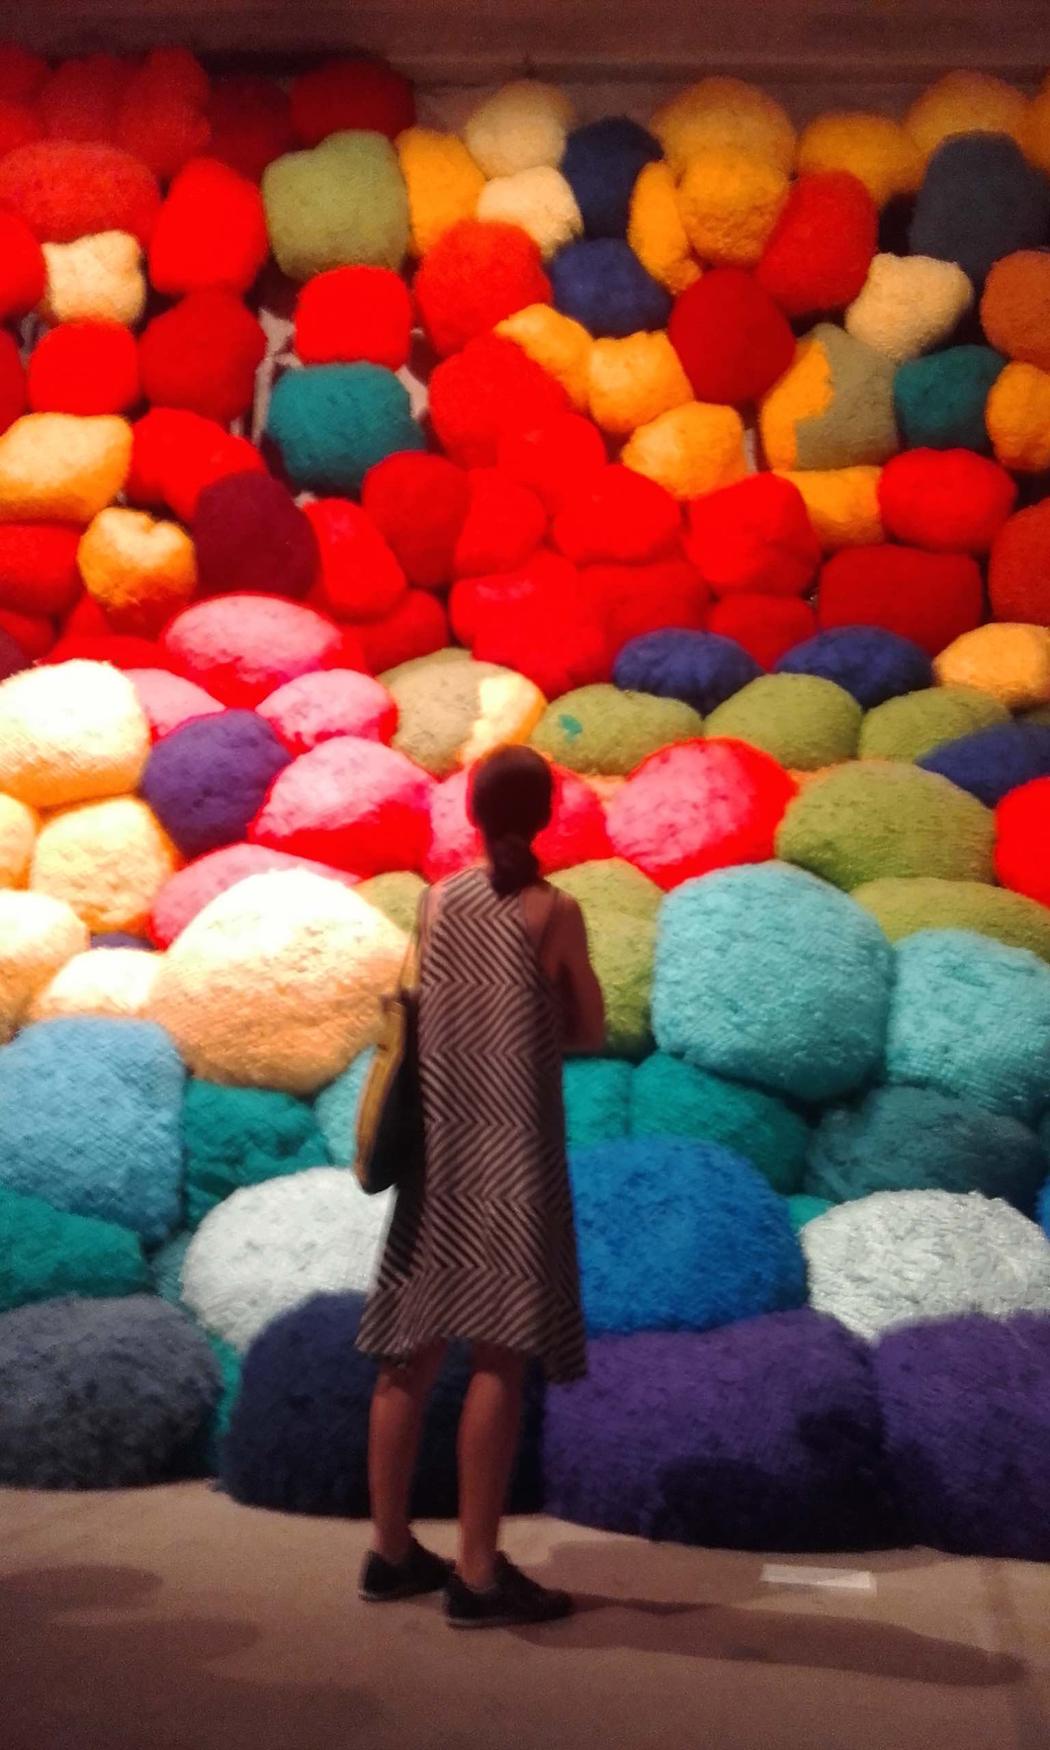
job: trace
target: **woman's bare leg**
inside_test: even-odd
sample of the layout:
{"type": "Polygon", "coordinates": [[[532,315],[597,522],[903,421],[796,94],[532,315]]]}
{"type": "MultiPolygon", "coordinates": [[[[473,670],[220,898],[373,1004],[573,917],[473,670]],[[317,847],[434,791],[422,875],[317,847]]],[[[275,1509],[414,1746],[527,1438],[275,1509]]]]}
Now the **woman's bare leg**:
{"type": "Polygon", "coordinates": [[[402,1367],[382,1366],[372,1401],[369,1437],[369,1481],[374,1532],[374,1551],[387,1561],[398,1566],[407,1558],[411,1545],[410,1498],[426,1402],[444,1356],[445,1344],[439,1342],[421,1351],[402,1367]]]}
{"type": "Polygon", "coordinates": [[[525,1358],[494,1345],[475,1345],[473,1374],[466,1396],[460,1424],[458,1453],[459,1463],[460,1536],[459,1575],[467,1585],[480,1591],[494,1585],[500,1528],[521,1429],[525,1358]]]}

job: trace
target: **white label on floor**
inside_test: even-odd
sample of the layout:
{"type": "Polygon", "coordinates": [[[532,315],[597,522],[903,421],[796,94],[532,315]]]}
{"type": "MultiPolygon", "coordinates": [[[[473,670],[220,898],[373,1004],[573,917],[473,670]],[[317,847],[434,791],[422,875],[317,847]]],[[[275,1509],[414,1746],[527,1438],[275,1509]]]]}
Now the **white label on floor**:
{"type": "Polygon", "coordinates": [[[760,1578],[764,1584],[775,1586],[791,1586],[825,1588],[874,1593],[876,1589],[875,1575],[870,1571],[815,1568],[787,1565],[764,1564],[760,1578]]]}

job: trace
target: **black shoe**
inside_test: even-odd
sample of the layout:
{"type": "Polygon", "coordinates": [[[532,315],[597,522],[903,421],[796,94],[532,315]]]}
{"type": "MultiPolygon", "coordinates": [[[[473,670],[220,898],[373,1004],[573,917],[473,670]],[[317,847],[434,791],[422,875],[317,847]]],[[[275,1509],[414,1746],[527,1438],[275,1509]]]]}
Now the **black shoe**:
{"type": "Polygon", "coordinates": [[[451,1563],[427,1550],[413,1539],[409,1555],[403,1563],[395,1565],[373,1552],[368,1555],[363,1566],[359,1587],[359,1597],[366,1602],[374,1603],[404,1600],[437,1592],[446,1588],[454,1567],[451,1563]]]}
{"type": "Polygon", "coordinates": [[[495,1585],[485,1592],[468,1587],[455,1572],[449,1578],[446,1596],[446,1618],[450,1626],[456,1628],[495,1628],[520,1625],[541,1624],[561,1620],[572,1614],[575,1606],[569,1594],[545,1588],[522,1573],[503,1555],[497,1558],[495,1585]]]}

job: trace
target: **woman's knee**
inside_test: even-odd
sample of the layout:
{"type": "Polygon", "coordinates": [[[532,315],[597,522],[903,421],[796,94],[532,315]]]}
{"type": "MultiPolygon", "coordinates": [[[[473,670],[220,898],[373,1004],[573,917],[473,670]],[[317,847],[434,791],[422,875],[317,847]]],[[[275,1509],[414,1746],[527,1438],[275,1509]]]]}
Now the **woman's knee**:
{"type": "Polygon", "coordinates": [[[384,1391],[397,1390],[410,1392],[428,1388],[434,1381],[444,1358],[447,1346],[443,1341],[436,1341],[399,1362],[385,1362],[380,1367],[378,1385],[384,1391]]]}
{"type": "Polygon", "coordinates": [[[472,1356],[473,1368],[475,1372],[494,1374],[509,1382],[515,1383],[523,1379],[526,1366],[526,1357],[521,1353],[496,1344],[479,1342],[474,1344],[472,1356]]]}

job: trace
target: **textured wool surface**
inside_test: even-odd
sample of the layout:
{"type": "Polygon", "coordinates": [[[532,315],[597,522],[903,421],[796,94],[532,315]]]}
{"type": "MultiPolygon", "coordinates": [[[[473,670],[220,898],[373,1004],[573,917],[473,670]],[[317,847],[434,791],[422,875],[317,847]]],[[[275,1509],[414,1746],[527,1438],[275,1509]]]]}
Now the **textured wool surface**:
{"type": "Polygon", "coordinates": [[[684,558],[669,558],[640,565],[605,565],[584,567],[579,574],[582,588],[589,594],[608,631],[608,648],[617,652],[634,639],[668,625],[697,630],[704,625],[710,600],[710,590],[693,565],[684,558]]]}
{"type": "Polygon", "coordinates": [[[921,448],[893,457],[884,468],[878,487],[884,527],[891,538],[935,551],[986,553],[1013,510],[1018,486],[997,462],[964,449],[921,448]]]}
{"type": "Polygon", "coordinates": [[[0,1183],[13,1191],[43,1197],[57,1208],[118,1223],[152,1242],[163,1239],[178,1223],[182,1163],[179,1126],[185,1072],[172,1042],[158,1025],[132,1019],[70,1018],[39,1023],[28,1028],[0,1052],[0,1183]]]}
{"type": "Polygon", "coordinates": [[[548,518],[545,506],[536,493],[498,468],[472,470],[469,477],[469,503],[467,513],[457,539],[453,559],[455,574],[460,577],[483,576],[490,573],[513,569],[524,562],[535,551],[546,531],[548,518]]]}
{"type": "Polygon", "coordinates": [[[968,792],[990,807],[994,807],[1011,791],[1028,782],[1050,775],[1050,727],[1008,722],[980,730],[943,745],[922,757],[919,764],[928,771],[940,774],[960,789],[968,792]]]}
{"type": "Polygon", "coordinates": [[[153,1289],[163,1299],[173,1305],[181,1305],[181,1271],[186,1252],[193,1237],[191,1233],[183,1231],[176,1234],[150,1255],[149,1268],[153,1289]]]}
{"type": "Polygon", "coordinates": [[[301,674],[334,667],[361,667],[344,637],[331,621],[303,605],[273,598],[235,594],[195,604],[176,617],[164,634],[164,647],[192,679],[227,705],[252,706],[301,674]]]}
{"type": "Polygon", "coordinates": [[[540,690],[523,676],[496,664],[472,661],[465,652],[450,650],[404,664],[386,673],[382,679],[396,706],[399,718],[392,745],[436,777],[445,777],[501,745],[528,740],[546,705],[540,690]]]}
{"type": "MultiPolygon", "coordinates": [[[[823,631],[795,646],[775,663],[777,673],[812,675],[832,681],[849,693],[867,714],[886,701],[928,686],[932,678],[930,659],[918,645],[891,632],[874,627],[846,626],[823,631]]],[[[861,727],[861,751],[867,717],[861,727]]]]}
{"type": "Polygon", "coordinates": [[[547,1512],[606,1530],[717,1547],[799,1550],[869,1548],[892,1537],[882,1474],[878,1404],[867,1349],[833,1320],[804,1309],[761,1317],[708,1334],[648,1334],[599,1340],[590,1346],[588,1379],[549,1396],[544,1445],[547,1512]]]}
{"type": "Polygon", "coordinates": [[[1008,711],[998,700],[972,687],[955,686],[925,687],[920,685],[916,690],[887,700],[867,712],[861,730],[858,752],[861,758],[915,761],[944,744],[1008,720],[1008,711]]]}
{"type": "Polygon", "coordinates": [[[273,781],[290,763],[290,756],[270,724],[253,711],[232,709],[188,721],[153,746],[141,778],[141,791],[151,809],[183,856],[192,859],[241,840],[269,794],[273,781]]]}
{"type": "Polygon", "coordinates": [[[297,755],[339,735],[390,742],[397,724],[397,707],[386,687],[366,675],[346,670],[333,670],[304,675],[284,685],[259,704],[258,711],[291,754],[297,755]]]}
{"type": "Polygon", "coordinates": [[[150,1277],[138,1237],[116,1224],[59,1211],[40,1198],[0,1189],[0,1313],[25,1304],[71,1295],[110,1297],[149,1291],[150,1277]]]}
{"type": "Polygon", "coordinates": [[[738,863],[760,862],[772,856],[776,830],[797,788],[794,780],[764,752],[732,739],[685,742],[652,755],[610,800],[607,810],[608,832],[617,856],[632,863],[667,890],[690,878],[738,863]]]}
{"type": "MultiPolygon", "coordinates": [[[[495,426],[495,443],[491,452],[472,459],[495,462],[504,438],[541,423],[570,408],[583,412],[588,406],[589,361],[594,342],[586,326],[544,303],[520,311],[498,324],[495,332],[498,347],[488,342],[477,348],[470,371],[458,374],[457,394],[472,388],[483,407],[483,425],[495,426]],[[514,388],[525,397],[515,417],[508,406],[501,415],[491,403],[503,388],[514,388]]],[[[465,408],[460,416],[467,423],[465,408]]]]}
{"type": "Polygon", "coordinates": [[[759,665],[733,640],[697,631],[664,630],[646,633],[623,647],[615,663],[615,681],[619,688],[683,700],[705,716],[760,675],[759,665]]]}
{"type": "Polygon", "coordinates": [[[1050,1104],[1050,968],[1033,953],[989,940],[962,928],[918,932],[899,943],[896,950],[896,970],[886,1047],[885,1078],[890,1083],[915,1084],[970,1099],[990,1111],[1011,1116],[1033,1126],[1050,1104]]]}
{"type": "Polygon", "coordinates": [[[794,361],[761,403],[759,428],[768,464],[772,468],[832,470],[884,463],[898,448],[892,396],[894,370],[891,361],[831,323],[821,323],[800,342],[794,361]]]}
{"type": "Polygon", "coordinates": [[[979,288],[995,261],[1014,251],[1043,244],[1050,219],[1050,186],[1037,169],[1027,163],[1014,141],[1002,135],[961,135],[940,145],[928,164],[908,231],[910,252],[956,262],[979,288]]]}
{"type": "Polygon", "coordinates": [[[211,1209],[240,1187],[328,1163],[328,1149],[309,1105],[293,1096],[269,1089],[228,1087],[191,1078],[187,1086],[182,1115],[182,1137],[185,1161],[184,1196],[187,1227],[194,1229],[211,1209]]]}
{"type": "Polygon", "coordinates": [[[290,117],[295,134],[307,145],[317,145],[339,130],[373,131],[392,140],[415,121],[415,95],[411,80],[381,59],[360,55],[326,58],[296,75],[292,82],[290,96],[290,117]]]}
{"type": "Polygon", "coordinates": [[[1050,440],[1047,435],[1047,421],[1050,414],[1050,374],[1031,364],[1009,362],[989,392],[985,410],[987,428],[995,456],[1002,465],[1020,474],[1043,474],[1050,465],[1050,440]]]}
{"type": "Polygon", "coordinates": [[[988,881],[993,880],[994,818],[986,807],[945,780],[909,764],[852,762],[816,777],[789,806],[776,835],[777,855],[847,890],[884,877],[930,877],[951,880],[988,881]]]}
{"type": "Polygon", "coordinates": [[[973,286],[967,274],[953,260],[918,254],[903,256],[883,252],[875,256],[864,283],[844,314],[846,332],[899,365],[914,359],[947,339],[973,303],[973,286]]]}
{"type": "Polygon", "coordinates": [[[930,878],[887,878],[867,883],[854,890],[853,899],[875,917],[890,940],[896,942],[923,930],[968,930],[1013,948],[1027,949],[1045,961],[1050,961],[1050,918],[1045,907],[1019,893],[978,883],[930,878]]]}
{"type": "Polygon", "coordinates": [[[155,989],[151,1013],[171,1034],[194,1075],[225,1084],[271,1088],[308,1095],[334,1078],[375,1035],[379,1019],[378,998],[393,986],[404,952],[404,934],[343,884],[308,873],[285,872],[251,876],[214,900],[185,929],[168,950],[155,989]]]}
{"type": "Polygon", "coordinates": [[[207,1341],[183,1315],[155,1296],[135,1294],[119,1299],[68,1298],[16,1309],[0,1318],[0,1480],[9,1485],[42,1488],[112,1488],[163,1482],[192,1471],[195,1445],[218,1396],[219,1373],[207,1341]]]}
{"type": "Polygon", "coordinates": [[[532,732],[532,743],[548,757],[573,771],[602,775],[627,775],[652,754],[669,745],[698,738],[704,730],[701,715],[686,703],[637,692],[627,692],[608,684],[599,684],[566,694],[549,705],[532,732]]]}
{"type": "Polygon", "coordinates": [[[302,598],[314,582],[319,563],[318,544],[312,524],[282,483],[266,474],[247,471],[231,474],[205,487],[197,499],[192,528],[202,593],[213,595],[244,592],[302,598]]]}
{"type": "MultiPolygon", "coordinates": [[[[322,1292],[277,1319],[256,1339],[244,1361],[241,1388],[224,1445],[221,1477],[224,1488],[242,1504],[331,1516],[368,1516],[367,1449],[369,1410],[377,1373],[376,1363],[354,1348],[364,1300],[359,1294],[322,1292]]],[[[459,1418],[470,1375],[469,1351],[457,1343],[448,1352],[427,1409],[412,1496],[413,1512],[430,1517],[454,1517],[458,1508],[456,1441],[459,1418]]],[[[540,1444],[544,1395],[541,1380],[530,1370],[527,1383],[522,1436],[507,1506],[511,1512],[534,1512],[541,1503],[540,1444]]]]}
{"type": "Polygon", "coordinates": [[[987,623],[957,637],[939,656],[934,667],[938,684],[972,686],[990,694],[1012,711],[1024,711],[1050,704],[1050,629],[1034,624],[987,623]]]}
{"type": "Polygon", "coordinates": [[[149,935],[158,948],[166,948],[211,901],[248,877],[278,871],[306,872],[350,886],[356,885],[356,877],[322,864],[251,844],[233,844],[212,852],[181,869],[162,888],[156,897],[149,917],[149,935]]]}
{"type": "Polygon", "coordinates": [[[0,793],[0,888],[17,888],[25,886],[39,823],[37,814],[29,805],[12,796],[0,793]]]}
{"type": "Polygon", "coordinates": [[[102,607],[112,628],[119,631],[150,636],[158,633],[174,613],[192,598],[197,584],[197,558],[191,537],[175,523],[155,520],[149,513],[113,506],[98,513],[86,531],[77,549],[77,566],[89,595],[102,607]]]}
{"type": "Polygon", "coordinates": [[[384,536],[412,585],[429,589],[441,588],[452,579],[455,546],[468,510],[470,490],[467,474],[446,457],[408,452],[389,457],[367,473],[362,491],[362,506],[384,536]]]}
{"type": "Polygon", "coordinates": [[[568,94],[556,86],[527,78],[504,84],[497,92],[480,100],[467,118],[463,131],[464,140],[475,162],[487,178],[512,174],[517,171],[541,165],[557,165],[562,159],[573,108],[568,94]]]}
{"type": "Polygon", "coordinates": [[[261,453],[247,438],[236,436],[218,422],[184,408],[154,407],[134,424],[132,462],[126,488],[128,499],[138,504],[169,507],[185,522],[191,521],[200,493],[206,485],[228,474],[249,470],[264,471],[265,465],[261,453]]]}
{"type": "MultiPolygon", "coordinates": [[[[1005,886],[1050,907],[1050,777],[1035,780],[1018,788],[1005,797],[996,810],[996,846],[995,861],[997,878],[1005,886]]],[[[0,823],[4,817],[0,804],[0,823]]],[[[4,838],[0,825],[0,844],[4,838]]]]}
{"type": "Polygon", "coordinates": [[[985,406],[989,392],[1006,364],[1003,355],[981,345],[964,344],[904,363],[897,372],[894,384],[895,411],[902,442],[906,448],[924,447],[945,448],[965,447],[984,454],[991,448],[985,421],[985,406]]]}
{"type": "Polygon", "coordinates": [[[689,1139],[644,1137],[574,1151],[572,1177],[585,1318],[590,1334],[624,1334],[641,1330],[705,1330],[740,1319],[802,1304],[806,1293],[805,1265],[783,1201],[747,1160],[716,1144],[689,1139]]]}
{"type": "Polygon", "coordinates": [[[278,447],[285,470],[296,488],[357,494],[368,470],[396,452],[424,449],[424,435],[412,416],[408,391],[392,372],[368,362],[307,367],[287,373],[276,383],[267,414],[267,434],[278,447]]]}
{"type": "Polygon", "coordinates": [[[1015,252],[996,263],[988,276],[981,302],[981,322],[990,344],[1012,358],[1033,364],[1045,370],[1050,367],[1050,333],[1047,326],[1047,310],[1050,306],[1050,276],[1041,250],[1015,252]]]}
{"type": "MultiPolygon", "coordinates": [[[[935,657],[956,639],[978,627],[984,611],[984,593],[980,569],[975,560],[967,555],[925,553],[918,549],[882,544],[880,534],[864,535],[854,550],[835,553],[822,570],[818,596],[818,615],[822,629],[863,625],[879,626],[919,645],[931,657],[935,657]]],[[[965,676],[950,676],[966,685],[965,676]]]]}
{"type": "Polygon", "coordinates": [[[707,720],[706,733],[711,736],[731,738],[762,750],[784,766],[796,770],[816,770],[854,757],[861,725],[862,710],[853,696],[835,682],[808,674],[782,673],[758,677],[717,708],[707,720]]]}
{"type": "Polygon", "coordinates": [[[642,1057],[652,1044],[650,1008],[656,938],[656,923],[617,911],[596,907],[585,909],[592,963],[601,985],[605,1004],[605,1050],[611,1054],[635,1058],[642,1057]]]}
{"type": "Polygon", "coordinates": [[[28,670],[0,683],[0,789],[31,805],[50,807],[135,789],[149,750],[149,726],[131,682],[114,668],[94,662],[74,662],[28,670]]]}
{"type": "Polygon", "coordinates": [[[891,1087],[872,1090],[860,1105],[826,1110],[813,1135],[805,1180],[806,1193],[840,1203],[882,1192],[929,1190],[957,1193],[978,1192],[989,1198],[1001,1198],[1031,1216],[1046,1167],[1036,1135],[1017,1119],[988,1111],[970,1098],[944,1094],[931,1087],[891,1087]]]}
{"type": "Polygon", "coordinates": [[[676,546],[680,529],[680,508],[672,496],[658,484],[621,465],[611,463],[588,481],[588,488],[555,518],[552,531],[555,547],[576,564],[639,563],[670,556],[676,546]]]}
{"type": "Polygon", "coordinates": [[[130,331],[118,325],[102,323],[62,324],[44,334],[30,355],[26,376],[29,409],[38,412],[52,411],[83,415],[119,414],[134,406],[141,399],[137,343],[130,331]]]}
{"type": "Polygon", "coordinates": [[[860,1088],[875,1075],[882,1056],[892,977],[892,953],[877,924],[848,898],[804,871],[772,862],[760,867],[724,870],[686,884],[666,899],[661,916],[653,994],[654,1030],[659,1048],[709,1071],[807,1101],[826,1101],[860,1088]]]}
{"type": "Polygon", "coordinates": [[[72,607],[80,593],[80,579],[77,568],[77,550],[80,538],[79,529],[62,523],[7,523],[0,525],[0,601],[6,609],[29,615],[61,615],[72,607]]]}
{"type": "Polygon", "coordinates": [[[634,1137],[684,1136],[720,1145],[747,1160],[784,1196],[801,1188],[810,1131],[805,1119],[783,1102],[755,1088],[724,1079],[659,1052],[650,1057],[635,1070],[630,1086],[630,1132],[634,1137]]]}
{"type": "Polygon", "coordinates": [[[666,328],[673,301],[665,288],[648,273],[625,241],[613,238],[595,238],[568,244],[555,255],[549,265],[554,307],[596,337],[627,337],[641,331],[666,328]]]}
{"type": "Polygon", "coordinates": [[[159,957],[143,951],[149,944],[120,932],[113,932],[117,940],[106,945],[94,934],[91,949],[68,960],[33,997],[25,1017],[33,1022],[75,1016],[104,1016],[143,1019],[147,1016],[160,966],[159,957]]]}
{"type": "Polygon", "coordinates": [[[155,896],[178,866],[178,851],[147,803],[133,797],[113,797],[79,804],[52,814],[42,825],[34,849],[29,878],[30,888],[67,902],[92,931],[122,930],[142,933],[155,896]]]}
{"type": "Polygon", "coordinates": [[[990,73],[960,70],[946,73],[927,87],[911,104],[905,117],[905,128],[927,159],[945,140],[963,133],[1020,136],[1022,120],[1027,106],[1025,96],[1019,88],[990,73]]]}
{"type": "Polygon", "coordinates": [[[576,197],[563,172],[551,166],[536,166],[507,177],[494,178],[481,189],[474,212],[477,218],[484,221],[518,226],[535,243],[544,259],[581,235],[583,223],[576,197]]]}
{"type": "Polygon", "coordinates": [[[88,948],[89,938],[87,927],[66,903],[43,894],[15,891],[0,888],[0,1044],[6,1041],[20,1025],[33,998],[68,961],[88,948]]]}
{"type": "Polygon", "coordinates": [[[401,752],[372,741],[343,737],[325,742],[297,758],[279,774],[250,830],[253,842],[363,875],[420,868],[430,840],[429,812],[434,784],[430,776],[401,752]]]}
{"type": "Polygon", "coordinates": [[[389,141],[375,132],[337,131],[311,151],[288,153],[267,166],[261,181],[271,249],[282,272],[300,283],[326,270],[349,265],[371,265],[400,270],[407,248],[409,228],[408,198],[397,157],[389,141]]]}
{"type": "Polygon", "coordinates": [[[1022,1313],[1005,1320],[964,1317],[892,1332],[877,1345],[873,1357],[885,1456],[906,1540],[966,1555],[1039,1561],[1050,1560],[1050,1511],[1046,1487],[1047,1405],[1050,1400],[1050,1319],[1022,1313]]]}
{"type": "Polygon", "coordinates": [[[124,230],[106,230],[65,243],[43,244],[47,281],[40,312],[51,321],[103,320],[135,325],[141,318],[147,301],[147,282],[141,265],[142,249],[138,239],[124,230]]]}
{"type": "Polygon", "coordinates": [[[413,283],[413,295],[425,335],[438,355],[444,358],[462,349],[471,339],[490,332],[498,322],[520,310],[551,301],[551,285],[543,269],[539,246],[519,224],[479,218],[462,219],[443,233],[424,255],[413,283]]]}
{"type": "Polygon", "coordinates": [[[341,1075],[319,1092],[314,1105],[314,1116],[330,1160],[338,1166],[352,1165],[356,1154],[356,1122],[361,1095],[374,1055],[370,1048],[359,1054],[341,1075]]]}
{"type": "Polygon", "coordinates": [[[898,1326],[978,1312],[1001,1319],[1022,1311],[1050,1312],[1050,1244],[1039,1228],[1007,1203],[975,1193],[957,1194],[939,1190],[882,1191],[840,1206],[804,1227],[801,1238],[809,1269],[810,1302],[817,1310],[829,1312],[857,1334],[870,1339],[898,1326]]]}
{"type": "Polygon", "coordinates": [[[390,1196],[366,1197],[347,1168],[319,1166],[240,1189],[209,1212],[197,1230],[183,1260],[181,1290],[183,1299],[205,1326],[241,1353],[271,1320],[320,1292],[364,1291],[368,1286],[389,1212],[390,1196]]]}
{"type": "Polygon", "coordinates": [[[631,1094],[635,1072],[629,1063],[617,1060],[601,1059],[585,1060],[566,1061],[563,1080],[568,1144],[572,1149],[585,1149],[603,1143],[621,1141],[629,1135],[631,1094]]]}

